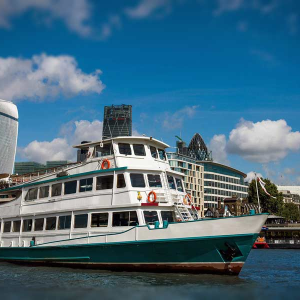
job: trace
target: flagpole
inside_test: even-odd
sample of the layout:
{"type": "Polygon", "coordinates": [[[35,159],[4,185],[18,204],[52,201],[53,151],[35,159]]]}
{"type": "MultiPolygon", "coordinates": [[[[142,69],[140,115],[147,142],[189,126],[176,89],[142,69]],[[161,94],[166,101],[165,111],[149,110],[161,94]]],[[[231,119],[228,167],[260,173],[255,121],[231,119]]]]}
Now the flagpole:
{"type": "Polygon", "coordinates": [[[260,201],[259,196],[258,188],[257,179],[257,175],[255,172],[255,177],[256,187],[257,195],[258,203],[259,213],[261,213],[260,201]]]}

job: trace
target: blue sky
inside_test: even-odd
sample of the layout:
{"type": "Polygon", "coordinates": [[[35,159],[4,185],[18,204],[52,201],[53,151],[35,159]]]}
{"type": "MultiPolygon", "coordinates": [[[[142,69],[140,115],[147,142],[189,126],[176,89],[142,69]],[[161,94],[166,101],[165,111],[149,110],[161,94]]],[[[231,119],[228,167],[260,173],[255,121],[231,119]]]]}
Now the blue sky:
{"type": "Polygon", "coordinates": [[[256,171],[280,184],[300,184],[300,161],[299,157],[300,141],[300,81],[300,5],[298,1],[286,0],[213,0],[134,0],[130,1],[56,0],[2,0],[0,4],[0,98],[11,100],[17,104],[20,116],[17,161],[31,160],[44,161],[48,159],[71,159],[75,156],[70,145],[86,138],[95,139],[100,138],[104,105],[127,103],[133,105],[133,118],[134,128],[137,133],[151,135],[175,146],[175,135],[181,135],[187,143],[195,132],[199,132],[212,150],[215,159],[245,172],[256,171]]]}

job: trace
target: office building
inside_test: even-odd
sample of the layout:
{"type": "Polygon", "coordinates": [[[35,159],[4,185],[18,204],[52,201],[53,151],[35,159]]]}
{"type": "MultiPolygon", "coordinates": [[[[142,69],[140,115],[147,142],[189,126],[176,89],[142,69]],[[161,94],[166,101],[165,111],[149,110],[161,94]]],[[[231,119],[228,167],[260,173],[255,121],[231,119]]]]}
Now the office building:
{"type": "Polygon", "coordinates": [[[18,131],[18,111],[16,105],[11,102],[0,99],[0,174],[5,174],[3,173],[12,174],[13,170],[14,163],[16,151],[18,131]]]}

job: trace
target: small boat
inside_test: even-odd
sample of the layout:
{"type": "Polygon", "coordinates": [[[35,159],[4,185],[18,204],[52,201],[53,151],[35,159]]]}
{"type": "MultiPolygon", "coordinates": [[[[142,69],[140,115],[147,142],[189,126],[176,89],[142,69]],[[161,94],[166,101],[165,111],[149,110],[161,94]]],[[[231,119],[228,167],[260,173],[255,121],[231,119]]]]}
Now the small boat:
{"type": "Polygon", "coordinates": [[[256,239],[255,243],[254,243],[252,248],[255,249],[268,249],[270,248],[267,242],[266,241],[265,237],[260,237],[260,236],[256,239]]]}
{"type": "Polygon", "coordinates": [[[0,210],[0,261],[19,263],[91,268],[128,271],[177,272],[239,274],[260,231],[267,218],[267,214],[252,214],[238,217],[210,218],[199,218],[190,194],[186,193],[183,181],[183,173],[171,170],[165,151],[168,145],[151,137],[120,137],[73,146],[86,156],[84,161],[73,165],[69,165],[59,171],[36,176],[25,182],[0,190],[0,210]]]}

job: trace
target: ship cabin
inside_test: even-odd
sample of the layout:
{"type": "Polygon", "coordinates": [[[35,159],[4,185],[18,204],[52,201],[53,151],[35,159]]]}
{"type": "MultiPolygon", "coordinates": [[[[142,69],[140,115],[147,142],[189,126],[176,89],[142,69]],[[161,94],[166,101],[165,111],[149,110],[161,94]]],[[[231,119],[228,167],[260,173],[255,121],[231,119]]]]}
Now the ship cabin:
{"type": "Polygon", "coordinates": [[[82,161],[55,172],[42,174],[23,183],[0,190],[0,246],[28,246],[33,239],[35,243],[41,244],[56,240],[79,238],[101,233],[113,233],[123,231],[130,226],[145,225],[151,228],[162,228],[169,222],[175,222],[190,221],[196,219],[197,215],[193,208],[190,196],[186,194],[181,173],[171,170],[165,151],[168,145],[151,137],[121,137],[77,145],[73,147],[78,149],[82,161]]]}

